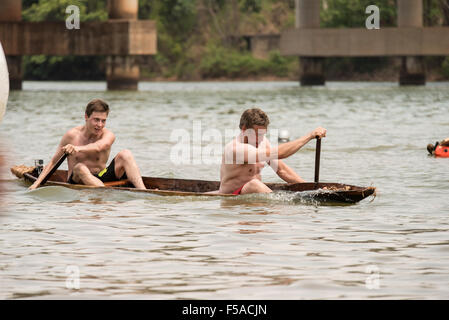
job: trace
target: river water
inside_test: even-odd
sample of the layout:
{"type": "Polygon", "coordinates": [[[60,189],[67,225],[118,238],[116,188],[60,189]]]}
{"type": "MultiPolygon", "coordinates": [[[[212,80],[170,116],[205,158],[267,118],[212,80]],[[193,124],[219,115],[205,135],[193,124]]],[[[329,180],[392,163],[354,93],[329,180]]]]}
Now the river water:
{"type": "MultiPolygon", "coordinates": [[[[423,87],[400,87],[395,83],[327,83],[325,87],[302,88],[294,82],[139,83],[139,92],[107,92],[103,82],[24,82],[24,91],[11,93],[7,111],[0,128],[0,142],[5,164],[1,176],[0,255],[0,299],[29,298],[258,299],[449,299],[449,159],[428,158],[426,144],[448,137],[449,83],[430,83],[423,87]],[[330,205],[294,200],[287,194],[243,196],[232,200],[221,198],[168,197],[113,191],[79,191],[58,187],[45,187],[32,192],[9,172],[9,167],[18,164],[33,165],[35,159],[49,160],[65,130],[83,123],[84,107],[91,98],[103,98],[109,102],[111,109],[107,125],[117,136],[111,156],[125,148],[132,150],[144,176],[219,180],[219,164],[192,159],[181,165],[172,160],[173,148],[186,145],[194,148],[210,145],[219,148],[226,140],[225,131],[238,129],[239,116],[246,108],[258,106],[268,113],[271,121],[270,128],[288,129],[292,138],[302,136],[318,126],[326,127],[328,134],[322,143],[320,181],[378,187],[377,197],[352,205],[330,205]],[[222,134],[222,141],[194,140],[195,131],[203,138],[210,128],[222,134]],[[175,130],[184,130],[191,139],[181,142],[176,140],[175,130]]],[[[285,162],[308,181],[313,181],[315,146],[313,141],[285,162]]],[[[263,172],[264,181],[281,182],[268,166],[263,172]]]]}

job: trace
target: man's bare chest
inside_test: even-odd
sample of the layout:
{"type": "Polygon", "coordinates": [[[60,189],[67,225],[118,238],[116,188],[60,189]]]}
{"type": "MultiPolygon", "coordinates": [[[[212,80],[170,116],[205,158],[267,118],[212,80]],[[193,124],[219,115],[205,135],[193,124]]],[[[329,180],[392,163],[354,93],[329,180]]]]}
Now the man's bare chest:
{"type": "Polygon", "coordinates": [[[89,139],[84,137],[80,135],[81,136],[78,136],[74,137],[70,143],[74,145],[75,146],[83,146],[87,145],[91,143],[94,143],[99,140],[97,139],[89,139]]]}
{"type": "Polygon", "coordinates": [[[257,162],[259,163],[251,164],[245,164],[243,168],[242,169],[248,173],[250,175],[255,175],[260,174],[265,165],[265,163],[263,162],[257,162]]]}

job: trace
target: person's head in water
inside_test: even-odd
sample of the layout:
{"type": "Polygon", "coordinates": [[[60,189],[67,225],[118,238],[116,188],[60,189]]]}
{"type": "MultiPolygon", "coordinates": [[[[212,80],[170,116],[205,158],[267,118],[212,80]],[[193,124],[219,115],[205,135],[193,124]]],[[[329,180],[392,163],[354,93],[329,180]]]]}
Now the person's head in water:
{"type": "Polygon", "coordinates": [[[269,119],[265,112],[258,108],[252,108],[244,111],[240,119],[240,124],[239,126],[244,136],[245,143],[249,143],[257,147],[259,143],[263,140],[268,128],[269,123],[269,119]]]}

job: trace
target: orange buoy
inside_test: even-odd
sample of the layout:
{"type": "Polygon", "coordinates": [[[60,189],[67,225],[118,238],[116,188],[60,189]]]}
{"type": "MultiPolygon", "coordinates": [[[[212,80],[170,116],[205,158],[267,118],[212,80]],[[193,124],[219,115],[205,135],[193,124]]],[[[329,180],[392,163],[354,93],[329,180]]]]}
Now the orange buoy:
{"type": "Polygon", "coordinates": [[[435,148],[434,153],[436,157],[440,157],[449,158],[449,146],[443,146],[439,145],[435,148]]]}

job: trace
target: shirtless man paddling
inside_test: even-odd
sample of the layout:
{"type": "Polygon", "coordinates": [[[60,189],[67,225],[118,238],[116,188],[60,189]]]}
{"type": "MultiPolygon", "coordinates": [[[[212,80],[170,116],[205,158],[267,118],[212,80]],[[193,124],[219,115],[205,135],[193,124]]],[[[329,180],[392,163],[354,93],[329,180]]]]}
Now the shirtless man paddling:
{"type": "Polygon", "coordinates": [[[321,138],[326,136],[326,129],[319,127],[308,134],[296,140],[281,144],[277,147],[271,147],[269,142],[265,136],[269,122],[268,116],[260,109],[255,108],[246,110],[241,117],[239,126],[241,130],[240,134],[233,140],[225,146],[220,173],[221,179],[219,193],[230,194],[269,193],[273,191],[262,182],[260,173],[266,163],[271,166],[280,178],[289,183],[306,182],[281,160],[290,156],[296,152],[311,140],[317,137],[321,138]]]}
{"type": "Polygon", "coordinates": [[[49,163],[44,169],[37,180],[29,189],[32,190],[36,188],[51,169],[64,153],[68,154],[68,182],[74,184],[82,184],[96,186],[104,186],[104,182],[114,181],[128,179],[137,189],[145,189],[145,187],[138,167],[131,152],[127,150],[120,151],[107,168],[106,166],[110,153],[111,147],[115,140],[115,135],[109,130],[105,128],[105,126],[109,111],[109,107],[107,103],[99,99],[94,99],[88,103],[85,113],[85,125],[80,126],[73,128],[66,132],[61,141],[55,154],[49,163]]]}

